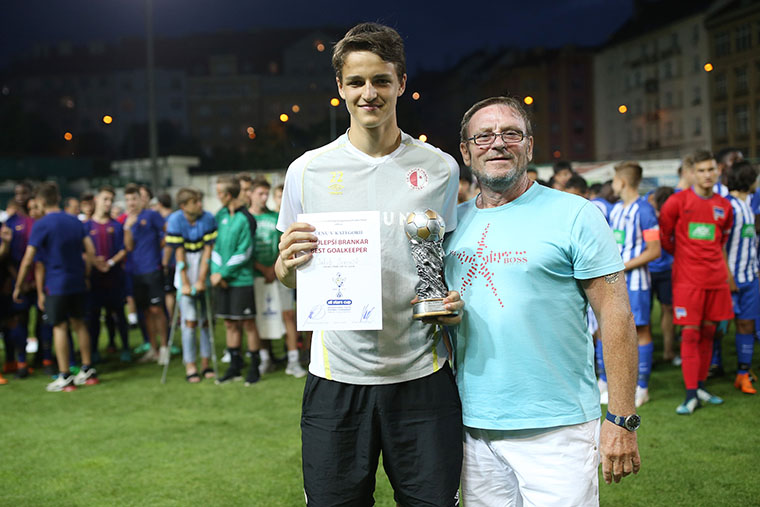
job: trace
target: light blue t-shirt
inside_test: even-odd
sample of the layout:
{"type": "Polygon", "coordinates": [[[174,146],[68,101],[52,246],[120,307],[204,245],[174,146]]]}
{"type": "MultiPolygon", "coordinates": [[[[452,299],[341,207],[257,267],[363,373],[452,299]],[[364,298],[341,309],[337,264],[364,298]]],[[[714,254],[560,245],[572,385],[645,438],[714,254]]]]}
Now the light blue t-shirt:
{"type": "Polygon", "coordinates": [[[595,378],[593,341],[586,324],[587,300],[579,281],[622,271],[624,267],[609,226],[594,205],[582,198],[534,184],[516,200],[497,208],[477,209],[474,199],[458,206],[458,226],[445,241],[445,276],[449,289],[459,291],[466,304],[458,334],[456,350],[457,380],[463,408],[463,421],[466,426],[484,429],[509,430],[551,427],[582,423],[600,417],[599,394],[595,378]]]}

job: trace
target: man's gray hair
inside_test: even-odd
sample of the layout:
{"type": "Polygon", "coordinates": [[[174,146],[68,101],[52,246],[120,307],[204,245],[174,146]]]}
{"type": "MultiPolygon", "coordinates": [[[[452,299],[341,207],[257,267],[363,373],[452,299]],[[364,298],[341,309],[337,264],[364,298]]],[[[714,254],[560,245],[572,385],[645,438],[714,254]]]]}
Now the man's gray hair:
{"type": "Polygon", "coordinates": [[[471,106],[464,115],[461,122],[460,135],[460,142],[465,143],[467,140],[467,136],[469,123],[473,115],[478,111],[486,107],[493,105],[503,105],[511,108],[521,116],[526,126],[526,132],[524,133],[526,137],[532,136],[532,128],[530,118],[518,99],[511,97],[501,96],[484,99],[471,106]]]}

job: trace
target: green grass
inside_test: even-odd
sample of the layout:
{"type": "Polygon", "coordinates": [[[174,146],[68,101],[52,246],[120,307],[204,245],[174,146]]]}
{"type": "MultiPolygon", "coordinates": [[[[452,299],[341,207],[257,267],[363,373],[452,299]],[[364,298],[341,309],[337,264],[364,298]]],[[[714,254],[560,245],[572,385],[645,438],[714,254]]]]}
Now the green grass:
{"type": "MultiPolygon", "coordinates": [[[[0,432],[0,505],[24,506],[123,505],[237,505],[270,507],[303,505],[299,422],[301,394],[304,382],[285,375],[282,370],[266,376],[259,384],[246,388],[241,382],[218,387],[206,379],[198,385],[186,384],[180,358],[173,357],[166,386],[160,384],[161,368],[154,364],[122,366],[115,359],[99,367],[102,383],[98,386],[81,388],[71,393],[45,393],[44,386],[48,380],[38,373],[25,380],[12,380],[0,389],[0,432]]],[[[687,506],[757,505],[760,493],[757,471],[760,436],[756,425],[760,411],[760,396],[744,396],[733,388],[730,377],[709,382],[710,390],[727,400],[723,406],[702,408],[690,417],[677,416],[674,410],[684,395],[680,369],[659,362],[653,374],[650,391],[653,399],[639,410],[643,420],[638,436],[642,460],[641,473],[609,486],[600,481],[601,504],[607,506],[687,506]]],[[[375,496],[379,507],[393,506],[392,493],[381,467],[375,496]]],[[[734,369],[733,333],[724,342],[726,369],[734,369]]],[[[656,357],[661,357],[661,339],[655,330],[656,357]]],[[[223,348],[223,330],[217,327],[217,349],[223,348]]]]}

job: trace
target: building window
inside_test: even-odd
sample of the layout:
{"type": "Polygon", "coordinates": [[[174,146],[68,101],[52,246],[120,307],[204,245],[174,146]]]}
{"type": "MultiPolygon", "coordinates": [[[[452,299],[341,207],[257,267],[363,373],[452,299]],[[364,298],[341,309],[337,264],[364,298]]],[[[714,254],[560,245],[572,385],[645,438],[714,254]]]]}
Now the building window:
{"type": "Polygon", "coordinates": [[[693,71],[694,73],[698,73],[702,71],[702,67],[701,60],[699,55],[695,55],[693,58],[693,71]]]}
{"type": "Polygon", "coordinates": [[[673,107],[672,92],[667,91],[664,95],[664,107],[673,107]]]}
{"type": "Polygon", "coordinates": [[[697,105],[701,104],[701,87],[697,86],[696,85],[693,89],[693,96],[692,105],[697,105]]]}
{"type": "Polygon", "coordinates": [[[672,70],[672,65],[671,61],[667,61],[663,63],[663,77],[664,79],[668,79],[672,78],[673,73],[672,70]]]}
{"type": "Polygon", "coordinates": [[[715,132],[716,138],[721,139],[725,139],[727,136],[727,114],[725,110],[720,110],[716,112],[715,119],[715,132]]]}
{"type": "Polygon", "coordinates": [[[671,47],[675,49],[676,48],[678,48],[679,44],[678,35],[677,33],[672,33],[671,36],[671,47]]]}
{"type": "Polygon", "coordinates": [[[749,115],[748,106],[745,104],[741,105],[737,105],[734,110],[736,126],[736,134],[741,137],[749,135],[749,115]]]}
{"type": "Polygon", "coordinates": [[[667,122],[665,126],[665,137],[669,139],[673,137],[673,123],[671,122],[667,122]]]}
{"type": "Polygon", "coordinates": [[[735,90],[737,94],[743,94],[747,93],[748,89],[748,70],[746,66],[735,69],[736,85],[735,90]]]}
{"type": "Polygon", "coordinates": [[[720,73],[715,76],[715,94],[716,98],[725,98],[727,94],[727,82],[725,73],[720,73]]]}
{"type": "Polygon", "coordinates": [[[692,42],[695,44],[699,42],[700,34],[700,25],[694,25],[692,31],[692,42]]]}
{"type": "Polygon", "coordinates": [[[694,136],[700,136],[702,133],[702,121],[701,117],[697,117],[695,118],[694,127],[694,136]]]}
{"type": "Polygon", "coordinates": [[[743,51],[749,49],[751,46],[751,30],[749,24],[744,24],[736,29],[735,36],[735,41],[736,51],[743,51]]]}
{"type": "Polygon", "coordinates": [[[717,57],[724,56],[730,53],[730,37],[728,32],[722,32],[715,35],[715,54],[717,57]]]}

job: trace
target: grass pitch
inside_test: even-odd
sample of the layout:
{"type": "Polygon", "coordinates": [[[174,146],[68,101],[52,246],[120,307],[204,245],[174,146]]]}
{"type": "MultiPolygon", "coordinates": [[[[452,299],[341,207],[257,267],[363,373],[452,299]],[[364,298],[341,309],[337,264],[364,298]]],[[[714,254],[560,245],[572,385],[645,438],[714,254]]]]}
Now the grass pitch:
{"type": "MultiPolygon", "coordinates": [[[[265,376],[258,384],[245,388],[242,382],[218,386],[208,379],[196,385],[186,383],[180,357],[173,357],[166,386],[160,384],[161,367],[154,365],[121,365],[116,358],[98,366],[102,385],[81,388],[71,393],[46,393],[44,387],[49,380],[39,372],[24,380],[13,380],[0,388],[0,457],[0,505],[19,506],[138,505],[211,505],[275,507],[304,505],[301,476],[299,416],[304,379],[293,379],[281,370],[265,376]]],[[[674,409],[684,398],[680,369],[664,363],[657,363],[650,385],[651,401],[639,409],[643,422],[638,434],[642,463],[641,473],[609,486],[599,479],[602,506],[692,506],[759,505],[760,485],[758,473],[760,395],[746,396],[732,388],[733,375],[707,382],[711,391],[725,399],[725,405],[702,408],[691,416],[677,416],[674,409]]],[[[392,493],[385,474],[380,467],[375,498],[378,506],[393,506],[392,493]]],[[[733,332],[724,341],[726,370],[735,369],[733,332]]],[[[224,345],[222,326],[217,327],[216,342],[219,353],[224,345]]],[[[655,329],[656,357],[661,357],[661,339],[655,329]]],[[[137,334],[131,335],[134,346],[140,342],[137,334]]]]}

